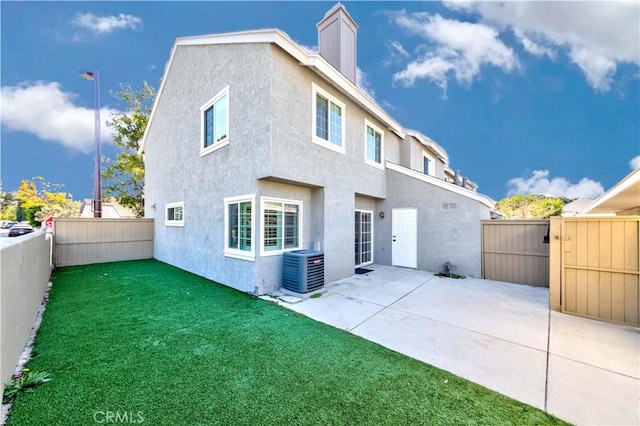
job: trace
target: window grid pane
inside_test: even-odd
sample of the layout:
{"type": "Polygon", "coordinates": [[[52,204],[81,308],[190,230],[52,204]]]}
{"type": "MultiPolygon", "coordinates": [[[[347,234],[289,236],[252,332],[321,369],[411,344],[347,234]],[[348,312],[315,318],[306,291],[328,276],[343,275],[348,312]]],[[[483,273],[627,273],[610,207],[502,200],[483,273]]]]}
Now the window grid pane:
{"type": "Polygon", "coordinates": [[[252,241],[251,214],[251,202],[244,202],[240,204],[239,223],[239,232],[240,236],[239,249],[246,251],[251,251],[252,241]]]}
{"type": "Polygon", "coordinates": [[[183,207],[179,206],[174,208],[174,220],[178,221],[182,221],[183,219],[183,207]]]}
{"type": "Polygon", "coordinates": [[[238,236],[238,223],[239,219],[238,214],[238,203],[228,204],[228,218],[229,222],[228,233],[228,239],[229,237],[228,246],[229,248],[238,249],[239,245],[238,236]]]}
{"type": "Polygon", "coordinates": [[[323,139],[328,140],[328,100],[319,95],[316,95],[316,136],[323,139]]]}
{"type": "Polygon", "coordinates": [[[334,103],[330,103],[331,110],[330,119],[329,133],[330,133],[329,141],[333,144],[338,146],[342,146],[342,115],[341,117],[342,112],[340,107],[334,103]]]}
{"type": "Polygon", "coordinates": [[[381,134],[377,132],[369,126],[367,126],[366,145],[366,158],[371,161],[378,163],[381,163],[381,134]]]}
{"type": "Polygon", "coordinates": [[[205,148],[211,146],[213,143],[213,131],[214,121],[213,106],[205,110],[205,121],[204,125],[205,139],[204,146],[205,148]]]}
{"type": "Polygon", "coordinates": [[[298,247],[298,233],[299,229],[298,224],[299,217],[298,210],[298,206],[296,205],[285,204],[284,238],[284,248],[294,248],[298,247]]]}
{"type": "Polygon", "coordinates": [[[226,138],[227,118],[227,94],[217,101],[214,106],[214,132],[213,130],[214,138],[214,144],[226,138]]]}
{"type": "Polygon", "coordinates": [[[282,250],[282,213],[281,207],[276,210],[272,208],[266,209],[264,213],[264,247],[266,251],[282,250]]]}

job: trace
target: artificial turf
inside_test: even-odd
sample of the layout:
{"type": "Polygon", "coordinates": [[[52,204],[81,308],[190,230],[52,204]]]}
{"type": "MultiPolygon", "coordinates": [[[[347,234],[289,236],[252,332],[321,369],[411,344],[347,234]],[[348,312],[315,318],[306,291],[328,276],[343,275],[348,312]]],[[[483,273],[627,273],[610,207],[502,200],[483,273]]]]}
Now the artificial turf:
{"type": "Polygon", "coordinates": [[[412,359],[345,332],[303,317],[276,305],[226,287],[154,260],[146,260],[63,268],[56,271],[48,305],[34,346],[35,356],[27,365],[33,371],[47,371],[53,379],[28,394],[21,394],[15,403],[7,425],[80,425],[112,422],[157,425],[300,425],[529,424],[563,424],[560,420],[532,407],[506,397],[444,371],[412,359]]]}

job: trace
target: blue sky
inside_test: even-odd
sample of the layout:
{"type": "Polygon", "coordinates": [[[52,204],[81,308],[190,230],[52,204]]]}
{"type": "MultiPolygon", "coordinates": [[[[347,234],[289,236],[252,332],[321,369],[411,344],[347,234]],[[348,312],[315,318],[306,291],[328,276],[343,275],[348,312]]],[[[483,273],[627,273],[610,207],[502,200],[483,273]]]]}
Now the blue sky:
{"type": "MultiPolygon", "coordinates": [[[[403,126],[421,131],[446,149],[453,167],[479,185],[479,191],[497,200],[514,193],[545,193],[551,195],[595,197],[640,165],[640,2],[587,2],[343,2],[358,25],[358,62],[361,86],[403,126]]],[[[16,190],[20,180],[42,175],[50,182],[61,183],[77,199],[92,196],[93,172],[93,83],[79,78],[79,69],[99,69],[103,118],[122,107],[108,94],[122,83],[141,86],[144,79],[157,89],[175,37],[277,27],[308,49],[317,46],[316,24],[334,2],[1,2],[1,177],[4,190],[16,190]]],[[[113,157],[116,152],[104,127],[102,155],[113,157]]]]}

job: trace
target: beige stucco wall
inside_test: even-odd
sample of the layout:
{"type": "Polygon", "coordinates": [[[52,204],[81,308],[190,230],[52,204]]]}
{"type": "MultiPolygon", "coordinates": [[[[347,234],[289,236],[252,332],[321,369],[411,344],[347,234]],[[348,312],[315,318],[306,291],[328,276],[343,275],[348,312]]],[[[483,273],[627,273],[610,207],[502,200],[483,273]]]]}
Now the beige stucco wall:
{"type": "Polygon", "coordinates": [[[2,384],[2,390],[11,377],[19,357],[28,338],[47,286],[51,273],[51,240],[40,230],[32,234],[15,238],[3,238],[0,255],[0,377],[2,384]]]}

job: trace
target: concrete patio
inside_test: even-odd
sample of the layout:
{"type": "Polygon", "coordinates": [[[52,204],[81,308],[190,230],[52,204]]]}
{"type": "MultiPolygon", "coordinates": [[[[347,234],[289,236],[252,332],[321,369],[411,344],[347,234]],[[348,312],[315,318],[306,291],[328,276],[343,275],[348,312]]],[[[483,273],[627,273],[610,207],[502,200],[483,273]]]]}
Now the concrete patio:
{"type": "Polygon", "coordinates": [[[290,296],[280,297],[278,301],[282,306],[380,344],[393,350],[448,371],[518,400],[547,411],[571,423],[594,425],[640,425],[640,329],[618,325],[548,311],[548,289],[470,278],[460,280],[436,277],[430,272],[376,265],[366,267],[373,270],[365,275],[356,275],[326,286],[319,297],[300,299],[290,296]]]}

